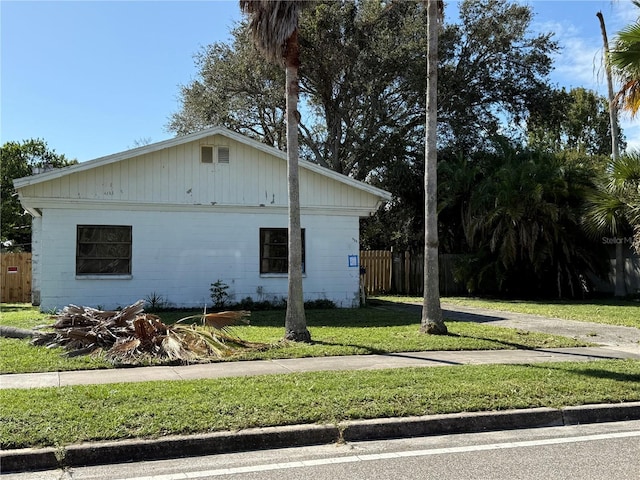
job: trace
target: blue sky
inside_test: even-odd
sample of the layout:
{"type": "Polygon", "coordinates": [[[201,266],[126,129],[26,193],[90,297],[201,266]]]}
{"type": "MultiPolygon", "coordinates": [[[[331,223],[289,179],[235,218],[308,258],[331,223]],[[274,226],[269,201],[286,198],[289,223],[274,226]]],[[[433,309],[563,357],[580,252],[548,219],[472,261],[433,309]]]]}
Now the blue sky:
{"type": "MultiPolygon", "coordinates": [[[[179,86],[190,82],[197,75],[192,56],[207,44],[228,39],[230,27],[241,18],[237,1],[47,1],[1,0],[0,143],[42,137],[55,152],[83,161],[133,148],[139,140],[161,141],[173,136],[166,129],[169,116],[179,109],[179,86]]],[[[534,29],[554,32],[563,49],[556,59],[556,67],[551,77],[552,82],[565,87],[585,86],[605,94],[606,84],[601,66],[602,40],[596,12],[603,11],[611,39],[622,26],[632,23],[639,13],[629,0],[528,0],[535,13],[534,29]]],[[[640,119],[622,121],[630,145],[640,148],[640,119]]],[[[455,16],[456,2],[449,2],[447,15],[455,16]]]]}

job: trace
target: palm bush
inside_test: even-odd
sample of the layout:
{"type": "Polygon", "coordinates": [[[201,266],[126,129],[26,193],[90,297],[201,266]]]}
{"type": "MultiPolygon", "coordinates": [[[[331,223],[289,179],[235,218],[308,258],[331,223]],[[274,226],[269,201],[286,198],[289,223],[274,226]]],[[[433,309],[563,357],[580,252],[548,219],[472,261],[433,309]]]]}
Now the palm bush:
{"type": "Polygon", "coordinates": [[[616,263],[615,296],[626,296],[624,248],[628,238],[635,234],[633,245],[640,254],[640,151],[635,150],[628,153],[612,161],[607,168],[604,176],[598,183],[598,188],[589,196],[583,221],[584,228],[589,236],[595,239],[605,236],[612,236],[616,247],[616,263]]]}
{"type": "Polygon", "coordinates": [[[592,181],[593,173],[589,168],[577,162],[570,162],[557,155],[536,151],[518,151],[506,145],[499,145],[494,152],[477,154],[474,158],[459,158],[456,162],[467,164],[455,174],[451,171],[444,182],[445,202],[443,207],[457,213],[469,253],[459,263],[456,274],[459,280],[464,282],[470,292],[504,294],[522,297],[542,296],[573,297],[583,295],[589,288],[590,275],[600,276],[606,273],[603,246],[594,239],[585,237],[581,224],[581,213],[586,196],[594,187],[592,181]],[[459,179],[463,185],[456,184],[459,179]]]}

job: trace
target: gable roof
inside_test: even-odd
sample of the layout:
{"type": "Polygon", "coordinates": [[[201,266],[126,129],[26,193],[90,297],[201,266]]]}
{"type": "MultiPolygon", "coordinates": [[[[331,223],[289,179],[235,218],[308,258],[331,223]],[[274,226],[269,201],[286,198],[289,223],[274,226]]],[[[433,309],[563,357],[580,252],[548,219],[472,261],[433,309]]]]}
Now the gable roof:
{"type": "MultiPolygon", "coordinates": [[[[220,135],[286,161],[287,157],[285,152],[252,139],[223,127],[217,126],[194,133],[151,144],[114,154],[87,161],[66,167],[14,180],[14,185],[17,189],[42,183],[69,175],[104,166],[161,150],[195,141],[214,135],[220,135]]],[[[391,200],[391,194],[385,190],[369,185],[308,161],[300,160],[298,165],[302,168],[379,197],[384,200],[391,200]]]]}

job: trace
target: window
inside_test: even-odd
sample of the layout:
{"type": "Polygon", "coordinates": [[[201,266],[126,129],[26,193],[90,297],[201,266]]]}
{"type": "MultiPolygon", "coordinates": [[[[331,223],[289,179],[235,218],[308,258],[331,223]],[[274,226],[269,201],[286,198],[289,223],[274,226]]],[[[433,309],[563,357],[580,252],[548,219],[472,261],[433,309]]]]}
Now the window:
{"type": "Polygon", "coordinates": [[[229,164],[230,160],[230,150],[228,146],[218,146],[216,147],[208,145],[201,145],[201,162],[209,164],[214,163],[214,152],[217,163],[224,164],[229,164]]]}
{"type": "Polygon", "coordinates": [[[229,147],[225,146],[219,146],[217,149],[217,159],[218,163],[224,164],[228,164],[230,161],[230,154],[229,147]]]}
{"type": "Polygon", "coordinates": [[[77,234],[76,275],[126,275],[131,274],[132,226],[111,226],[77,225],[77,234]]]}
{"type": "MultiPolygon", "coordinates": [[[[260,231],[260,274],[271,273],[288,273],[288,228],[262,228],[260,231]]],[[[302,271],[305,272],[305,230],[301,228],[302,246],[302,271]]]]}
{"type": "Polygon", "coordinates": [[[204,163],[213,163],[213,147],[211,146],[201,146],[201,162],[204,163]]]}

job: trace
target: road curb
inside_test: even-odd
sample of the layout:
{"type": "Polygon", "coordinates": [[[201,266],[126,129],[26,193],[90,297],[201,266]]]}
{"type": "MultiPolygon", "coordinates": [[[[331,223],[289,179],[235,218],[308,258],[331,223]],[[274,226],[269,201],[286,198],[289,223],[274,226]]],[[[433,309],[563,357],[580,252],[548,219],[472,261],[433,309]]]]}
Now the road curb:
{"type": "Polygon", "coordinates": [[[640,402],[626,402],[628,403],[614,404],[586,405],[566,407],[562,409],[564,425],[570,425],[624,421],[640,419],[640,402]]]}
{"type": "Polygon", "coordinates": [[[343,437],[344,441],[357,441],[412,437],[458,433],[467,433],[496,430],[508,430],[522,428],[531,428],[563,425],[563,416],[561,410],[546,408],[535,408],[523,410],[512,410],[493,412],[472,412],[456,414],[446,414],[416,417],[374,419],[349,422],[344,423],[343,437]]]}
{"type": "Polygon", "coordinates": [[[567,407],[561,409],[539,408],[490,412],[474,412],[413,417],[372,419],[343,422],[337,425],[299,425],[250,429],[234,432],[220,432],[196,435],[163,437],[158,439],[140,439],[106,442],[96,442],[72,445],[58,449],[51,448],[11,450],[0,451],[0,473],[52,470],[60,468],[133,462],[277,448],[318,445],[346,441],[361,441],[449,434],[596,423],[632,420],[640,420],[640,401],[616,404],[604,404],[567,407]]]}

